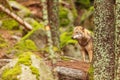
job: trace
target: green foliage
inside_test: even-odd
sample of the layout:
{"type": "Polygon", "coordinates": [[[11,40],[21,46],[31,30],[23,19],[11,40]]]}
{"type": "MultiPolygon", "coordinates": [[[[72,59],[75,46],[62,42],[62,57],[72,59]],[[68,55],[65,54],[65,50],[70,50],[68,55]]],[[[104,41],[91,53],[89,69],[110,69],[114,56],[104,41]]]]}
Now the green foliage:
{"type": "Polygon", "coordinates": [[[25,51],[31,51],[29,50],[33,51],[36,51],[37,49],[36,45],[35,44],[32,40],[26,39],[28,40],[23,40],[19,42],[19,43],[15,45],[15,49],[25,51]]]}
{"type": "Polygon", "coordinates": [[[7,17],[6,18],[8,17],[4,12],[0,11],[0,19],[7,17]]]}
{"type": "Polygon", "coordinates": [[[72,39],[72,32],[65,32],[61,34],[60,37],[60,43],[61,41],[60,46],[61,48],[68,44],[73,43],[73,44],[77,43],[77,41],[72,39]]]}
{"type": "Polygon", "coordinates": [[[88,71],[89,75],[89,80],[94,80],[94,69],[92,65],[91,65],[88,71]]]}
{"type": "Polygon", "coordinates": [[[60,21],[60,25],[63,26],[67,26],[70,22],[69,17],[68,19],[68,14],[69,12],[67,8],[61,7],[60,8],[59,15],[60,21]]]}
{"type": "Polygon", "coordinates": [[[40,75],[39,71],[36,67],[32,66],[30,66],[30,68],[32,72],[32,75],[33,73],[34,75],[35,73],[37,80],[40,75]]]}
{"type": "Polygon", "coordinates": [[[4,70],[3,74],[2,75],[2,80],[19,80],[17,78],[17,74],[18,76],[21,72],[21,67],[18,65],[16,65],[16,66],[10,69],[8,69],[4,70]]]}
{"type": "Polygon", "coordinates": [[[61,59],[65,61],[70,61],[71,59],[70,58],[65,56],[61,56],[61,59]]]}
{"type": "Polygon", "coordinates": [[[0,48],[4,48],[7,47],[7,43],[4,38],[0,35],[0,48]]]}
{"type": "Polygon", "coordinates": [[[92,6],[81,16],[81,20],[80,21],[82,22],[86,20],[92,13],[93,15],[94,7],[92,6]]]}
{"type": "Polygon", "coordinates": [[[60,13],[59,14],[60,18],[67,18],[68,10],[66,8],[62,7],[60,7],[60,13]]]}
{"type": "Polygon", "coordinates": [[[2,20],[2,28],[5,29],[12,30],[13,29],[17,29],[19,24],[13,19],[9,18],[2,20]]]}

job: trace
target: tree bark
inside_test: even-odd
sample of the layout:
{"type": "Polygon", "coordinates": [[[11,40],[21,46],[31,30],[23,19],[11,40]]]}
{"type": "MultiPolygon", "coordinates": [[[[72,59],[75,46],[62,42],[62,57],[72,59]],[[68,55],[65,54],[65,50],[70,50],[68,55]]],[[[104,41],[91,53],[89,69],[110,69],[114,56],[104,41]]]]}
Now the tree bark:
{"type": "Polygon", "coordinates": [[[115,10],[116,8],[115,13],[115,21],[116,19],[115,28],[115,76],[114,80],[120,80],[120,0],[116,0],[116,6],[115,10]]]}
{"type": "Polygon", "coordinates": [[[59,38],[59,19],[58,14],[59,10],[58,12],[58,7],[59,3],[58,0],[47,0],[48,8],[48,15],[49,23],[51,30],[52,37],[53,45],[54,46],[58,48],[59,48],[59,41],[60,43],[59,38]]]}
{"type": "Polygon", "coordinates": [[[43,17],[44,23],[46,30],[47,38],[48,44],[47,42],[48,45],[50,56],[49,56],[51,60],[52,58],[53,64],[55,62],[55,58],[54,60],[55,56],[54,52],[53,47],[52,35],[50,27],[48,24],[49,24],[48,16],[49,12],[48,14],[48,10],[47,6],[48,8],[47,1],[48,0],[42,0],[43,12],[42,10],[43,14],[43,17]]]}
{"type": "Polygon", "coordinates": [[[94,79],[97,80],[113,80],[114,78],[114,71],[115,63],[114,59],[115,61],[114,48],[115,50],[114,41],[115,37],[114,34],[115,30],[114,23],[114,0],[95,0],[95,5],[94,3],[95,10],[94,19],[95,17],[94,21],[95,25],[95,31],[94,35],[95,33],[94,42],[94,59],[93,63],[94,71],[94,79]]]}

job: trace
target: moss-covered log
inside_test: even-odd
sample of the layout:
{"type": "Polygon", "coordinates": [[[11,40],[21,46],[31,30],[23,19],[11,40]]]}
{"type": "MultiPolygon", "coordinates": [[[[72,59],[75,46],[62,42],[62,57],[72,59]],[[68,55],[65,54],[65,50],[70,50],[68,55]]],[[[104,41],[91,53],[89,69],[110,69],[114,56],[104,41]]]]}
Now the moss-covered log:
{"type": "Polygon", "coordinates": [[[114,48],[115,50],[114,41],[115,37],[114,34],[115,30],[114,23],[114,0],[95,0],[95,5],[94,3],[95,11],[95,15],[94,13],[95,19],[94,18],[95,26],[95,30],[94,47],[94,60],[93,64],[94,70],[94,79],[97,80],[113,80],[114,78],[114,71],[115,63],[114,59],[115,61],[114,48]]]}

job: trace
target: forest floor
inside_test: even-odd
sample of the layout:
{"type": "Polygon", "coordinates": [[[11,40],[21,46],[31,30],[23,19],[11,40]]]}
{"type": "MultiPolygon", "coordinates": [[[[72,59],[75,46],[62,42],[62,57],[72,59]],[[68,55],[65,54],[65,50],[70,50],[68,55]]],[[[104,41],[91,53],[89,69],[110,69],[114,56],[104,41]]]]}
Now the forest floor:
{"type": "MultiPolygon", "coordinates": [[[[16,31],[12,30],[14,31],[6,30],[2,30],[1,28],[0,33],[1,37],[4,38],[4,39],[6,42],[8,46],[4,48],[0,48],[0,59],[3,59],[14,58],[14,55],[10,56],[7,56],[6,52],[9,48],[14,46],[17,42],[17,38],[16,40],[13,36],[20,36],[21,35],[20,32],[16,31]]],[[[88,70],[90,66],[90,64],[82,61],[72,60],[67,61],[62,60],[60,61],[59,61],[55,64],[53,65],[52,66],[50,61],[46,61],[46,64],[53,67],[58,67],[56,66],[62,67],[73,68],[71,69],[81,70],[85,72],[88,72],[88,70]]],[[[38,52],[37,54],[39,54],[38,52]]],[[[40,54],[39,56],[41,56],[40,54]]]]}
{"type": "Polygon", "coordinates": [[[7,42],[7,47],[1,48],[0,49],[0,59],[1,59],[5,58],[6,54],[6,52],[9,48],[10,47],[14,46],[16,42],[13,38],[12,40],[12,33],[16,32],[17,31],[12,31],[8,30],[0,29],[0,34],[3,39],[3,41],[4,39],[6,44],[7,42]]]}

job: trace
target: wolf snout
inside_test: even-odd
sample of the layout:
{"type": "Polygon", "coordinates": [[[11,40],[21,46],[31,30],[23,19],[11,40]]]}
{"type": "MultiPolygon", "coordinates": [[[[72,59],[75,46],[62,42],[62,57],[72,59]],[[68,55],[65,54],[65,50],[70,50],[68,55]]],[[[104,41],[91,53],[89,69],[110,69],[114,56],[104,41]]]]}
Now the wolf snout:
{"type": "Polygon", "coordinates": [[[72,36],[72,39],[77,39],[76,36],[72,36]]]}

